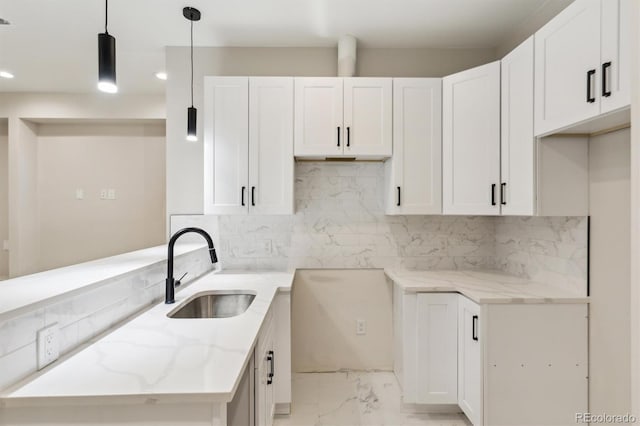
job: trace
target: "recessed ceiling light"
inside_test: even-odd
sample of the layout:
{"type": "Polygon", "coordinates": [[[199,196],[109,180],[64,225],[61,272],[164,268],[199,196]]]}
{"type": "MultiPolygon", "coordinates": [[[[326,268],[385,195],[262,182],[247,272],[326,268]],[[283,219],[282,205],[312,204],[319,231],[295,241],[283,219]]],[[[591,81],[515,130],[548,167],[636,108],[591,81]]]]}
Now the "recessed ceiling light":
{"type": "Polygon", "coordinates": [[[10,79],[14,78],[14,75],[12,73],[5,71],[0,71],[0,76],[1,78],[10,79]]]}
{"type": "Polygon", "coordinates": [[[167,73],[165,72],[157,72],[155,75],[158,79],[163,80],[167,80],[167,73]]]}

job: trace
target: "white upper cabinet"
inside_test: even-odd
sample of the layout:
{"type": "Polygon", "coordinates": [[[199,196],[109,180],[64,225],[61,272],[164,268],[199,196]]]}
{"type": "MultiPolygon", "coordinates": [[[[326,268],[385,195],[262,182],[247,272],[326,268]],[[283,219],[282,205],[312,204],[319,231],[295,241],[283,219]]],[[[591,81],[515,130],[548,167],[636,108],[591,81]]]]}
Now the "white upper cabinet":
{"type": "Polygon", "coordinates": [[[602,4],[601,15],[602,26],[601,61],[601,113],[613,111],[630,105],[631,83],[631,55],[630,46],[631,38],[630,17],[632,13],[631,8],[631,0],[604,0],[602,4]]]}
{"type": "Polygon", "coordinates": [[[501,213],[505,215],[533,215],[535,211],[536,200],[535,193],[535,142],[533,126],[534,114],[533,86],[534,82],[534,42],[533,35],[501,60],[501,180],[500,195],[501,213]]]}
{"type": "Polygon", "coordinates": [[[392,80],[388,78],[344,78],[344,133],[345,137],[344,154],[348,156],[370,156],[389,157],[392,153],[392,80]]]}
{"type": "Polygon", "coordinates": [[[535,34],[535,135],[546,135],[596,117],[600,114],[629,105],[629,25],[628,0],[576,0],[535,34]]]}
{"type": "Polygon", "coordinates": [[[463,214],[496,215],[500,214],[499,196],[500,170],[500,60],[443,78],[443,214],[463,214]]]}
{"type": "Polygon", "coordinates": [[[326,78],[295,78],[295,156],[336,156],[342,154],[344,143],[342,132],[343,118],[343,78],[328,77],[326,78]]]}
{"type": "Polygon", "coordinates": [[[293,79],[286,77],[249,78],[245,77],[205,77],[205,134],[204,151],[205,187],[204,214],[293,214],[293,195],[294,167],[293,162],[293,79]]]}
{"type": "Polygon", "coordinates": [[[244,77],[205,77],[204,132],[204,212],[210,214],[247,214],[248,166],[248,79],[244,77]]]}
{"type": "Polygon", "coordinates": [[[295,156],[323,158],[328,157],[342,157],[379,158],[391,156],[392,152],[392,80],[388,78],[311,78],[303,77],[295,79],[295,135],[294,140],[295,156]]]}
{"type": "Polygon", "coordinates": [[[385,163],[386,193],[386,214],[442,214],[442,158],[441,154],[442,148],[441,118],[442,112],[442,79],[432,78],[399,78],[393,80],[393,157],[385,163]]]}
{"type": "Polygon", "coordinates": [[[293,214],[294,168],[293,145],[293,79],[286,77],[249,78],[249,211],[258,214],[293,214]]]}

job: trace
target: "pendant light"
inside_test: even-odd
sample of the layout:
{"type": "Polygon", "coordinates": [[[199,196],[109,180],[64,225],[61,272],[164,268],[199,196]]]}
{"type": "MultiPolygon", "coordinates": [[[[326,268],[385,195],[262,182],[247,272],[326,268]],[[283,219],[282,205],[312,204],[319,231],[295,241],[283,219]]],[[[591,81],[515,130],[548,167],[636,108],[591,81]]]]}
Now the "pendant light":
{"type": "Polygon", "coordinates": [[[197,132],[197,110],[193,104],[193,26],[193,21],[200,21],[201,15],[200,10],[190,7],[185,7],[183,10],[183,16],[190,21],[190,51],[191,73],[191,83],[190,87],[191,91],[191,105],[187,110],[187,135],[186,139],[189,141],[198,141],[197,132]]]}
{"type": "Polygon", "coordinates": [[[108,0],[105,0],[105,32],[98,34],[99,75],[98,82],[98,90],[108,93],[117,93],[118,89],[116,83],[116,41],[114,37],[108,33],[107,27],[108,21],[108,0]]]}

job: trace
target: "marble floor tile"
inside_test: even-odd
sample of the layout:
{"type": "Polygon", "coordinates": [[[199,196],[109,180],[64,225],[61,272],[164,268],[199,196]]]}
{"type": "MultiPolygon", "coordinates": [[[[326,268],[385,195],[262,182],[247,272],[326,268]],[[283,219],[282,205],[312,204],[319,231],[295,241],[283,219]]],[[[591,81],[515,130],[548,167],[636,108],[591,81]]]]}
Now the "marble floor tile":
{"type": "Polygon", "coordinates": [[[336,372],[334,373],[298,373],[293,375],[292,380],[293,401],[290,416],[276,416],[274,426],[415,426],[419,425],[434,426],[469,426],[470,424],[463,414],[439,414],[413,413],[402,406],[399,385],[393,373],[389,372],[336,372]]]}

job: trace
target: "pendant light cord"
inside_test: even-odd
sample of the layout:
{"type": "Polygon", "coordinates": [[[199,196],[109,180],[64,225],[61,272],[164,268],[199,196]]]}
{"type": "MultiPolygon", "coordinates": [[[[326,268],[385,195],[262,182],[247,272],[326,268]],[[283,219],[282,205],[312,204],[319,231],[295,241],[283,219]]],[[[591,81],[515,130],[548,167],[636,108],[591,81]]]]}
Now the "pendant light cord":
{"type": "Polygon", "coordinates": [[[105,34],[108,34],[107,26],[108,24],[108,0],[105,0],[105,34]]]}
{"type": "Polygon", "coordinates": [[[193,76],[194,72],[193,59],[193,20],[190,21],[191,25],[191,47],[190,51],[191,63],[191,102],[191,107],[193,107],[193,76]]]}

